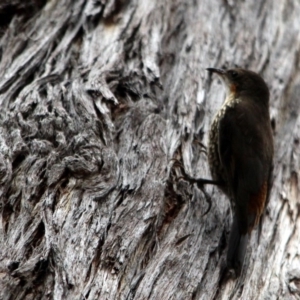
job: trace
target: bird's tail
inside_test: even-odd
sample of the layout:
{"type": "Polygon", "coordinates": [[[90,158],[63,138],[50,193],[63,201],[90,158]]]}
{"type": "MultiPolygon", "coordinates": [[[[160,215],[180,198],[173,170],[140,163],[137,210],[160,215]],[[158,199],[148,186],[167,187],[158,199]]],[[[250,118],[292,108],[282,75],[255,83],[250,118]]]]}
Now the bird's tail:
{"type": "Polygon", "coordinates": [[[248,240],[249,236],[248,232],[242,233],[241,232],[237,217],[235,215],[234,218],[230,234],[228,249],[227,256],[227,267],[230,269],[234,269],[236,274],[236,275],[240,275],[244,261],[245,255],[246,253],[248,240]]]}

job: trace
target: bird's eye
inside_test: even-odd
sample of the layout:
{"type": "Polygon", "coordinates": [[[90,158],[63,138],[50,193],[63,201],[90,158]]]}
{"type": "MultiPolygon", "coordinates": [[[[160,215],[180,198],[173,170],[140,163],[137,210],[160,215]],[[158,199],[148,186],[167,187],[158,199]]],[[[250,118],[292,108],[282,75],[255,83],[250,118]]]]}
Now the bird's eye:
{"type": "Polygon", "coordinates": [[[237,78],[238,76],[238,72],[234,71],[230,71],[230,74],[232,78],[237,78]]]}

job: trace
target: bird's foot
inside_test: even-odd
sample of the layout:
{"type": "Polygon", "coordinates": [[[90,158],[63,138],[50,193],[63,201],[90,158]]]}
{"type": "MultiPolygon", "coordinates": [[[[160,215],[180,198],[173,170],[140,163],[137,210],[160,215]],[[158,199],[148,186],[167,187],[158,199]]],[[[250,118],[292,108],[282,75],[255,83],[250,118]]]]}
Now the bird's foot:
{"type": "Polygon", "coordinates": [[[174,160],[174,166],[180,168],[182,174],[183,175],[179,177],[178,176],[177,181],[182,180],[184,180],[188,182],[192,185],[193,184],[197,184],[197,186],[202,192],[203,193],[208,204],[208,209],[204,212],[203,216],[205,216],[210,210],[212,205],[211,196],[205,191],[204,184],[220,185],[220,182],[214,180],[202,178],[195,178],[186,173],[184,167],[180,161],[176,159],[172,159],[173,162],[174,160]]]}

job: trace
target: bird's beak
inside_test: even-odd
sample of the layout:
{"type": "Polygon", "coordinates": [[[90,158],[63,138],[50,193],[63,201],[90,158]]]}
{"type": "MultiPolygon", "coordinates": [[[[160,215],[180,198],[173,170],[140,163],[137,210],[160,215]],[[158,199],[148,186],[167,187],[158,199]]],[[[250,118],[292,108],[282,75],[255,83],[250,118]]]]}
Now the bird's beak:
{"type": "Polygon", "coordinates": [[[206,70],[213,73],[217,73],[219,75],[224,76],[222,75],[226,74],[226,70],[222,69],[214,68],[207,68],[206,70]]]}
{"type": "Polygon", "coordinates": [[[222,69],[214,68],[207,68],[206,70],[210,72],[218,74],[228,93],[228,94],[230,93],[236,88],[235,85],[233,85],[231,81],[228,77],[227,74],[228,74],[226,70],[222,69]]]}

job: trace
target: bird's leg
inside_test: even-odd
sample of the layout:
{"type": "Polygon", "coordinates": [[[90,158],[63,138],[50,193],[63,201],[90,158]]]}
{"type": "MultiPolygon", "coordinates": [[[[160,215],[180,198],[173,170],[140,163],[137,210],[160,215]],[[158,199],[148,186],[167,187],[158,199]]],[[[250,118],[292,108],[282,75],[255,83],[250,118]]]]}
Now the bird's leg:
{"type": "Polygon", "coordinates": [[[216,185],[220,185],[222,184],[218,181],[210,179],[200,178],[195,178],[186,173],[186,172],[182,164],[176,159],[171,159],[176,162],[175,163],[174,165],[179,167],[181,170],[183,176],[182,176],[177,179],[178,181],[181,179],[188,181],[191,184],[198,184],[196,185],[200,188],[204,186],[203,185],[207,184],[216,185]]]}
{"type": "Polygon", "coordinates": [[[193,142],[194,143],[199,145],[201,149],[201,150],[198,152],[203,153],[207,156],[207,149],[205,145],[199,140],[198,139],[194,139],[193,142]]]}
{"type": "Polygon", "coordinates": [[[187,174],[182,164],[176,159],[172,159],[175,161],[174,165],[179,167],[181,170],[183,176],[182,176],[177,179],[178,181],[181,179],[188,181],[191,184],[197,184],[197,186],[203,193],[207,202],[208,202],[208,209],[204,212],[203,216],[204,216],[210,211],[212,204],[211,198],[205,190],[204,186],[205,184],[220,185],[220,182],[214,180],[202,178],[194,178],[187,174]]]}

